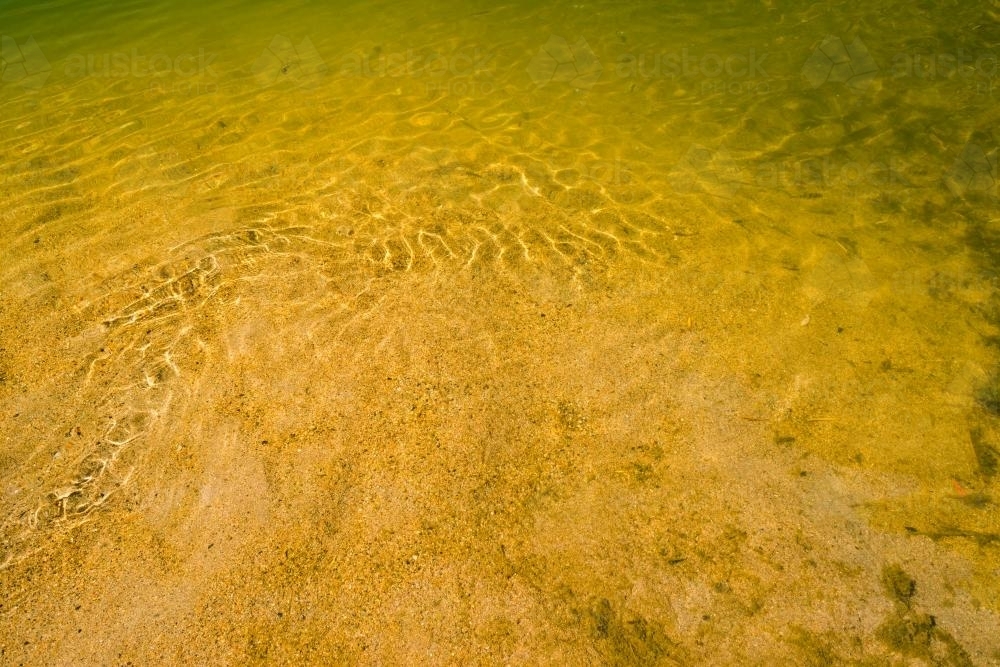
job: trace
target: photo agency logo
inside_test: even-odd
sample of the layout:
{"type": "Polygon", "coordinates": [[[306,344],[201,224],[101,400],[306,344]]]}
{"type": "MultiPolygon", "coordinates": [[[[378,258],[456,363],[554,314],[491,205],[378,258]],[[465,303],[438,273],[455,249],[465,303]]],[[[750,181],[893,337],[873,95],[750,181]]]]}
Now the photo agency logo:
{"type": "Polygon", "coordinates": [[[204,52],[203,48],[196,54],[184,54],[173,56],[163,53],[146,54],[136,47],[127,52],[116,52],[100,54],[75,54],[67,57],[63,71],[69,78],[90,77],[113,78],[159,78],[174,75],[182,77],[192,77],[202,74],[217,77],[213,65],[217,55],[204,52]]]}
{"type": "Polygon", "coordinates": [[[603,69],[601,62],[583,37],[571,46],[566,39],[552,34],[531,60],[527,68],[527,72],[537,88],[553,82],[567,83],[579,91],[591,89],[601,77],[603,69]]]}
{"type": "Polygon", "coordinates": [[[892,154],[886,157],[873,156],[862,160],[839,160],[829,156],[759,162],[751,170],[751,181],[756,188],[797,192],[801,196],[809,198],[822,196],[823,192],[829,190],[860,194],[873,191],[883,194],[895,189],[901,189],[913,186],[913,182],[905,173],[905,163],[892,154]]]}
{"type": "Polygon", "coordinates": [[[252,69],[255,78],[263,86],[270,86],[283,83],[290,83],[295,86],[310,87],[320,84],[330,71],[328,67],[308,36],[295,46],[289,38],[276,34],[254,63],[252,69]]]}
{"type": "Polygon", "coordinates": [[[828,191],[855,193],[877,192],[883,194],[898,189],[912,187],[911,179],[906,177],[904,163],[894,156],[864,160],[836,160],[828,156],[824,157],[737,163],[724,146],[714,150],[695,143],[668,173],[668,179],[673,191],[684,194],[705,194],[725,198],[733,198],[748,186],[752,192],[767,190],[787,192],[799,197],[818,198],[828,191]]]}
{"type": "Polygon", "coordinates": [[[64,62],[63,73],[69,80],[86,78],[109,79],[132,79],[148,83],[150,91],[189,92],[201,93],[217,91],[218,73],[213,66],[218,55],[201,49],[196,53],[169,54],[164,52],[146,52],[136,46],[127,52],[123,51],[93,54],[72,54],[64,62]]]}
{"type": "Polygon", "coordinates": [[[737,164],[724,146],[714,149],[698,144],[692,144],[684,155],[667,173],[668,182],[674,191],[681,194],[706,194],[727,199],[733,198],[747,181],[746,173],[737,164]]]}
{"type": "Polygon", "coordinates": [[[840,83],[859,93],[866,91],[880,70],[860,37],[847,44],[837,36],[826,36],[805,62],[801,71],[802,76],[814,90],[828,83],[840,83]]]}
{"type": "Polygon", "coordinates": [[[52,68],[34,38],[30,37],[20,46],[12,36],[3,35],[0,39],[0,82],[6,85],[15,85],[28,90],[38,90],[43,86],[51,73],[52,68]]]}
{"type": "Polygon", "coordinates": [[[496,69],[494,51],[483,51],[477,47],[460,47],[450,51],[411,48],[400,51],[387,51],[379,44],[367,50],[352,52],[342,57],[336,70],[339,76],[373,79],[410,79],[421,82],[428,93],[464,95],[473,94],[490,94],[496,91],[493,79],[496,69]]]}
{"type": "Polygon", "coordinates": [[[962,48],[953,53],[919,52],[909,52],[897,53],[892,59],[887,75],[898,80],[911,80],[920,82],[955,81],[964,83],[977,94],[992,96],[998,91],[998,57],[996,53],[988,52],[969,53],[962,48]]]}
{"type": "Polygon", "coordinates": [[[811,54],[804,64],[801,73],[806,82],[814,89],[829,83],[842,83],[858,93],[865,92],[878,76],[885,80],[922,82],[926,83],[938,81],[964,82],[977,94],[992,96],[1000,87],[997,83],[999,58],[994,52],[981,52],[971,53],[961,48],[954,52],[912,51],[898,52],[889,59],[887,68],[881,69],[860,37],[848,43],[835,36],[827,36],[811,54]]]}
{"type": "Polygon", "coordinates": [[[526,179],[524,183],[526,190],[536,195],[548,196],[560,196],[565,193],[575,193],[573,201],[577,203],[586,201],[588,197],[596,209],[600,200],[592,197],[603,197],[615,202],[625,204],[637,203],[644,195],[642,185],[638,183],[630,165],[618,157],[605,160],[595,159],[582,160],[575,165],[557,170],[553,175],[554,189],[547,195],[540,188],[529,185],[526,179]]]}
{"type": "Polygon", "coordinates": [[[977,143],[970,142],[964,147],[945,177],[945,183],[953,195],[962,198],[984,197],[996,200],[1000,194],[998,187],[998,149],[987,150],[977,143]]]}
{"type": "Polygon", "coordinates": [[[770,54],[751,48],[744,52],[724,53],[696,53],[684,47],[681,51],[644,53],[625,53],[616,60],[615,74],[621,79],[665,79],[680,82],[697,82],[697,90],[702,94],[765,94],[770,92],[770,78],[765,66],[770,54]]]}

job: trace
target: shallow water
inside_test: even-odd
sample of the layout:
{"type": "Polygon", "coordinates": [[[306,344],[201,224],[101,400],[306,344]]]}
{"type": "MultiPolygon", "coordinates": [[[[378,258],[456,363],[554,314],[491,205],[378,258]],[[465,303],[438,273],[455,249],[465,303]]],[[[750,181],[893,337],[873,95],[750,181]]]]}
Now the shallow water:
{"type": "Polygon", "coordinates": [[[1000,518],[997,513],[1000,448],[1000,198],[997,181],[1000,22],[988,2],[940,7],[885,2],[849,10],[802,3],[465,3],[216,3],[28,3],[0,8],[3,70],[0,86],[0,663],[290,662],[584,664],[881,663],[1000,664],[1000,518]]]}

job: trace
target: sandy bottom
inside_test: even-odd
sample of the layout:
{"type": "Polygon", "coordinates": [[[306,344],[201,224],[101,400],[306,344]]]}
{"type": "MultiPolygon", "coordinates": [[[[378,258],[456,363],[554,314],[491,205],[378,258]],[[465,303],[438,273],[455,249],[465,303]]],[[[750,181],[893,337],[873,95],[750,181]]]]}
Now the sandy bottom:
{"type": "MultiPolygon", "coordinates": [[[[722,48],[710,29],[692,33],[693,15],[636,3],[573,19],[569,8],[434,8],[386,9],[384,29],[356,8],[318,19],[301,7],[279,17],[250,12],[243,35],[214,13],[219,28],[180,44],[222,52],[213,72],[155,82],[67,73],[62,63],[93,35],[38,42],[55,67],[46,87],[5,97],[0,125],[0,222],[0,664],[832,664],[1000,664],[1000,386],[997,201],[981,190],[945,186],[950,167],[968,153],[969,126],[943,123],[953,81],[920,90],[884,76],[861,98],[842,82],[805,91],[799,70],[812,45],[848,19],[809,12],[811,24],[770,6],[766,26],[734,33],[737,47],[773,49],[768,95],[691,81],[610,74],[621,52],[665,49],[664,29],[691,36],[693,52],[722,48]],[[491,53],[488,63],[453,77],[343,68],[386,61],[415,43],[446,54],[491,53]],[[607,67],[551,73],[538,53],[571,57],[547,41],[551,30],[584,35],[607,67]],[[847,177],[884,163],[900,172],[888,180],[847,177]]],[[[169,50],[171,31],[136,12],[134,32],[169,50]]],[[[900,45],[865,37],[879,58],[900,45]]],[[[992,113],[966,100],[972,126],[992,113]]]]}

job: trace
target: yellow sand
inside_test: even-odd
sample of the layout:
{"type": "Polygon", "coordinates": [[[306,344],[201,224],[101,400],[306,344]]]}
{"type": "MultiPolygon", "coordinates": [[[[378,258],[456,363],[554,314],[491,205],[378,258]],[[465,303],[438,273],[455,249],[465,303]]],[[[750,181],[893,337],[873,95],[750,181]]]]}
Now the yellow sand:
{"type": "MultiPolygon", "coordinates": [[[[828,33],[849,37],[853,18],[771,7],[739,15],[722,5],[713,17],[648,5],[292,7],[284,10],[202,3],[163,17],[152,9],[61,29],[41,10],[13,15],[19,45],[33,33],[53,70],[38,90],[7,82],[0,89],[0,259],[0,664],[279,663],[470,664],[910,664],[1000,663],[1000,521],[996,509],[1000,423],[988,393],[997,380],[995,250],[995,192],[945,187],[953,164],[990,118],[990,98],[961,78],[901,79],[884,70],[861,91],[836,81],[813,88],[802,82],[801,63],[828,33]],[[770,54],[764,80],[622,70],[630,55],[681,54],[770,54]],[[183,63],[161,76],[140,76],[135,53],[183,63]],[[541,53],[562,54],[560,36],[580,70],[552,72],[541,53]],[[127,54],[128,75],[93,69],[103,54],[127,54]],[[193,74],[201,51],[218,57],[193,74]],[[601,62],[585,60],[579,38],[601,62]]],[[[862,35],[880,63],[913,44],[873,12],[862,35]]],[[[907,29],[971,16],[909,15],[907,29]]]]}

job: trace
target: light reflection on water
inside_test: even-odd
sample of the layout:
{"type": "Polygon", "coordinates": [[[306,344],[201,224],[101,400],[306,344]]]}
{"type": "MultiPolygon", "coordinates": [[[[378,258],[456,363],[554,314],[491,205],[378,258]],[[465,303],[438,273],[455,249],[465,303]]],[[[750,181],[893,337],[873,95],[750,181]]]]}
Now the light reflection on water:
{"type": "Polygon", "coordinates": [[[409,660],[430,654],[503,661],[702,661],[913,658],[982,664],[998,658],[996,473],[1000,451],[997,271],[996,19],[988,8],[880,5],[846,11],[790,3],[470,5],[466,4],[242,5],[215,2],[180,5],[58,3],[4,8],[0,99],[2,282],[0,575],[12,601],[3,614],[0,650],[19,659],[220,659],[409,660]],[[136,620],[135,605],[157,614],[136,620]]]}

